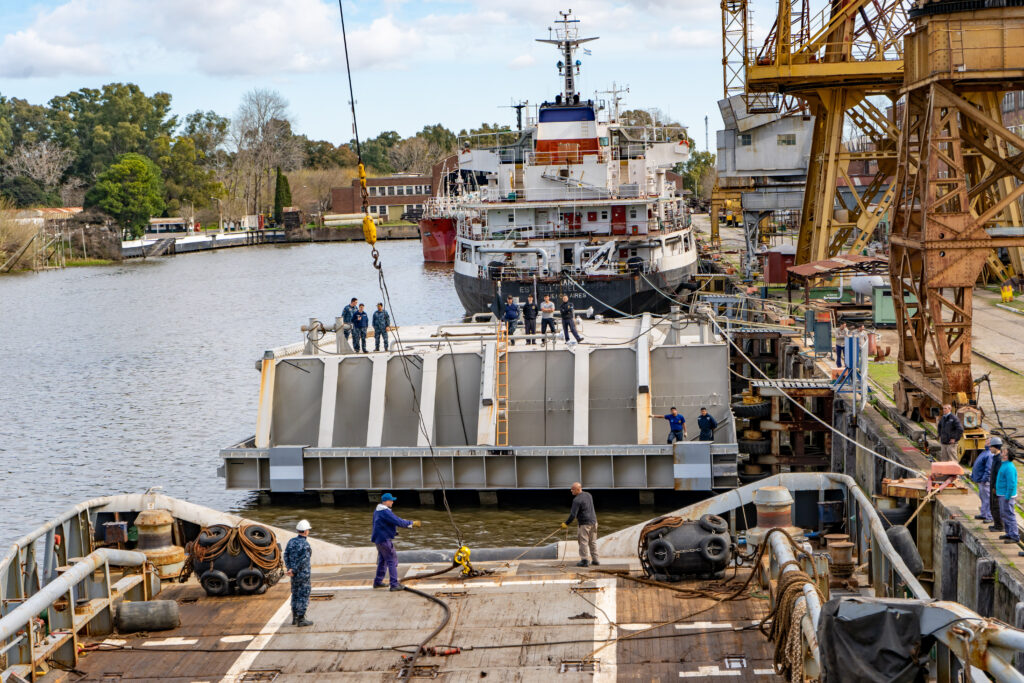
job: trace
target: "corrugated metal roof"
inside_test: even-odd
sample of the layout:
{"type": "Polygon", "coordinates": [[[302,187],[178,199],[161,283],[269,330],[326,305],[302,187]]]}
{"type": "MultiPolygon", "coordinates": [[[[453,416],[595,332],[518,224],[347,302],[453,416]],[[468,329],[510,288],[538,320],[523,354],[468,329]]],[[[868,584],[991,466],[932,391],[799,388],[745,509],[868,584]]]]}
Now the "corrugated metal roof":
{"type": "Polygon", "coordinates": [[[808,263],[787,268],[788,274],[805,278],[825,275],[835,272],[849,269],[866,271],[871,272],[888,266],[888,260],[855,254],[847,254],[829,259],[808,263]]]}

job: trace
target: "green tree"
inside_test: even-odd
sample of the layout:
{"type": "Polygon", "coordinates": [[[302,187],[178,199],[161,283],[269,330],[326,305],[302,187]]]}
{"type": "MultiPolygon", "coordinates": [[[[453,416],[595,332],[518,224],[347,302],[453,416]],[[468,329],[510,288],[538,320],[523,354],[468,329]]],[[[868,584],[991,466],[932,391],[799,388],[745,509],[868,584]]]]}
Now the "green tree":
{"type": "Polygon", "coordinates": [[[160,92],[148,97],[136,84],[115,83],[102,86],[99,90],[86,88],[50,100],[47,116],[53,139],[60,146],[71,150],[77,159],[71,168],[71,174],[90,181],[97,172],[109,166],[123,154],[133,152],[152,157],[157,138],[172,135],[178,120],[170,114],[171,95],[160,92]]]}
{"type": "Polygon", "coordinates": [[[159,170],[153,162],[140,154],[126,153],[99,175],[96,184],[85,194],[85,207],[96,207],[115,218],[126,234],[136,237],[142,236],[151,218],[164,210],[163,187],[159,170]]]}
{"type": "MultiPolygon", "coordinates": [[[[389,159],[388,151],[402,141],[402,137],[395,131],[386,131],[381,133],[375,138],[363,141],[361,145],[362,159],[365,166],[380,173],[392,173],[396,170],[389,159]]],[[[349,143],[350,149],[355,150],[355,140],[349,143]]]]}
{"type": "Polygon", "coordinates": [[[707,151],[701,151],[695,150],[691,139],[690,149],[691,148],[690,156],[687,162],[677,165],[677,172],[683,176],[684,189],[689,189],[697,196],[706,199],[710,197],[710,188],[713,184],[716,171],[716,155],[707,151]]]}
{"type": "Polygon", "coordinates": [[[424,139],[430,146],[432,150],[436,150],[437,154],[442,155],[446,155],[455,151],[457,143],[457,136],[450,130],[439,123],[425,126],[416,136],[424,139]]]}
{"type": "Polygon", "coordinates": [[[292,200],[290,188],[287,176],[283,174],[280,167],[276,168],[276,180],[274,202],[274,222],[280,224],[283,220],[283,209],[291,205],[292,200]]]}
{"type": "Polygon", "coordinates": [[[331,142],[323,140],[310,140],[304,135],[296,136],[302,145],[304,157],[303,168],[325,170],[335,168],[349,168],[357,165],[357,159],[354,150],[347,145],[335,146],[331,142]]]}
{"type": "Polygon", "coordinates": [[[172,139],[168,136],[163,136],[155,142],[156,161],[161,170],[164,185],[166,209],[175,214],[183,210],[193,211],[209,204],[212,197],[222,197],[225,193],[223,185],[217,181],[215,169],[205,167],[205,154],[200,150],[192,137],[183,135],[172,139]]]}
{"type": "Polygon", "coordinates": [[[219,165],[224,161],[225,152],[223,148],[226,143],[231,122],[229,118],[221,116],[213,111],[196,111],[186,116],[182,128],[182,135],[192,139],[197,151],[201,156],[202,163],[206,166],[219,165]]]}

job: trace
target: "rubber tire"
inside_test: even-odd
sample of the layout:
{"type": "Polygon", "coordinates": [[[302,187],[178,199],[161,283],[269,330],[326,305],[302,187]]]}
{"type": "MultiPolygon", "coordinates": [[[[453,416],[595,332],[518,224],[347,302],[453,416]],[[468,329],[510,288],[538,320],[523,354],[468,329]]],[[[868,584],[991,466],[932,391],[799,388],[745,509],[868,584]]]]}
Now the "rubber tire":
{"type": "Polygon", "coordinates": [[[208,547],[221,540],[228,534],[230,528],[225,525],[219,524],[209,527],[199,534],[196,542],[203,547],[208,547]]]}
{"type": "Polygon", "coordinates": [[[726,533],[729,529],[727,521],[720,516],[712,514],[704,514],[699,520],[700,527],[706,531],[712,533],[726,533]]]}
{"type": "Polygon", "coordinates": [[[742,453],[746,453],[752,455],[766,455],[771,453],[771,439],[761,439],[755,440],[737,439],[738,450],[742,453]]]}
{"type": "Polygon", "coordinates": [[[647,554],[648,560],[653,567],[660,569],[665,569],[669,567],[673,564],[675,557],[675,550],[671,542],[664,538],[659,538],[651,542],[648,546],[647,554]]]}
{"type": "Polygon", "coordinates": [[[238,592],[242,594],[252,594],[257,593],[260,587],[264,585],[265,581],[265,575],[259,568],[252,567],[241,570],[236,576],[235,579],[238,592]]]}
{"type": "Polygon", "coordinates": [[[762,419],[770,417],[771,411],[771,401],[761,401],[757,403],[746,403],[740,402],[732,403],[731,407],[733,414],[736,418],[751,419],[762,419]]]}
{"type": "Polygon", "coordinates": [[[700,540],[699,547],[699,552],[702,558],[708,562],[716,564],[727,558],[729,550],[729,540],[724,536],[718,534],[706,536],[700,540]]]}
{"type": "Polygon", "coordinates": [[[179,606],[175,600],[153,600],[147,601],[123,602],[116,608],[117,630],[122,633],[168,630],[178,628],[180,624],[179,606]]]}
{"type": "Polygon", "coordinates": [[[886,534],[895,549],[914,576],[920,575],[923,571],[924,567],[922,559],[917,549],[912,536],[908,528],[902,525],[894,525],[886,530],[886,534]]]}
{"type": "Polygon", "coordinates": [[[208,596],[215,597],[228,595],[230,591],[230,582],[226,574],[218,570],[209,570],[202,575],[200,579],[200,584],[206,592],[208,596]]]}
{"type": "Polygon", "coordinates": [[[259,548],[267,548],[272,547],[275,541],[275,537],[272,531],[263,525],[255,524],[249,524],[244,527],[244,536],[251,544],[259,548]]]}

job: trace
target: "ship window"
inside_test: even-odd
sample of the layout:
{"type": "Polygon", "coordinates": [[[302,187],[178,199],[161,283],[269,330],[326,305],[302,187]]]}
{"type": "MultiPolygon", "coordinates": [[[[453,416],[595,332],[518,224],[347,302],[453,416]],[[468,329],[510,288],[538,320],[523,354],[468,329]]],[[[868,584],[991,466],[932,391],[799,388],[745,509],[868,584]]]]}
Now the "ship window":
{"type": "Polygon", "coordinates": [[[781,134],[777,136],[777,144],[780,146],[796,146],[796,136],[793,132],[789,134],[781,134]]]}
{"type": "Polygon", "coordinates": [[[606,136],[602,136],[604,137],[599,137],[599,145],[602,146],[608,146],[609,144],[609,138],[606,136]]]}
{"type": "Polygon", "coordinates": [[[630,210],[630,218],[631,218],[635,219],[637,216],[637,212],[635,208],[630,210]]]}
{"type": "Polygon", "coordinates": [[[608,212],[606,211],[601,211],[601,220],[607,220],[608,218],[608,212]]]}
{"type": "Polygon", "coordinates": [[[508,223],[514,223],[514,215],[511,211],[508,215],[508,223]]]}
{"type": "Polygon", "coordinates": [[[741,146],[750,146],[752,143],[752,134],[741,134],[739,137],[739,142],[741,146]]]}

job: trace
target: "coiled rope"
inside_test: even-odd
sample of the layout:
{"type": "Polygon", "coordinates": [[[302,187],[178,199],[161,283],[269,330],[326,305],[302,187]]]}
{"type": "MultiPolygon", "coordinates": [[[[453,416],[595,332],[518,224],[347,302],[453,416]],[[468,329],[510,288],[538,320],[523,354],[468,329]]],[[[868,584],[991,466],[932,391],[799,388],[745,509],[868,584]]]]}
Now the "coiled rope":
{"type": "Polygon", "coordinates": [[[184,583],[192,575],[197,565],[212,564],[215,560],[226,552],[232,557],[244,553],[253,565],[269,573],[282,567],[282,552],[272,532],[263,525],[244,522],[237,527],[230,527],[220,524],[202,528],[196,539],[187,543],[185,549],[187,556],[178,578],[179,582],[184,583]],[[261,547],[252,542],[246,535],[246,529],[257,528],[266,530],[272,540],[271,544],[261,547]],[[225,535],[208,546],[201,545],[197,540],[204,535],[212,535],[214,529],[225,529],[225,535]]]}

